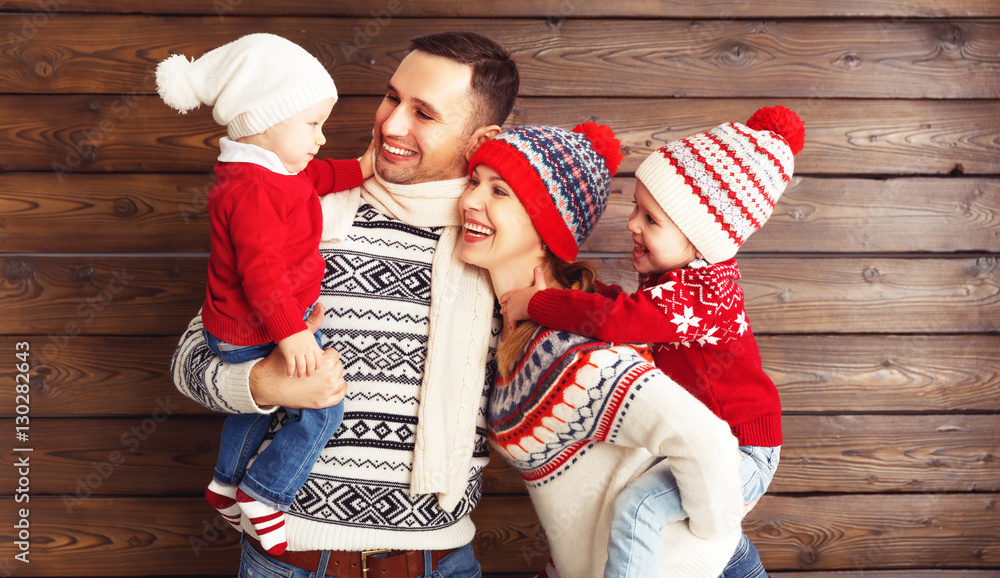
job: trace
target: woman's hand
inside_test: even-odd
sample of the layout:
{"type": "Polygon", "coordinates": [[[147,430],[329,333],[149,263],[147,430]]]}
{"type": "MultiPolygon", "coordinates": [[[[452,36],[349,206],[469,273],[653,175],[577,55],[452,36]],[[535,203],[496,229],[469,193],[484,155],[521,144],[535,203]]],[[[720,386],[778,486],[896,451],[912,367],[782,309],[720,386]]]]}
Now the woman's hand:
{"type": "MultiPolygon", "coordinates": [[[[250,390],[256,404],[260,406],[280,406],[294,408],[307,408],[316,409],[330,407],[340,402],[346,394],[347,384],[343,377],[343,368],[337,351],[331,348],[323,350],[316,371],[310,376],[300,378],[288,376],[285,356],[276,348],[268,357],[255,364],[250,373],[250,390]]],[[[317,304],[307,321],[308,331],[313,334],[319,327],[323,318],[323,308],[321,304],[317,304]]]]}

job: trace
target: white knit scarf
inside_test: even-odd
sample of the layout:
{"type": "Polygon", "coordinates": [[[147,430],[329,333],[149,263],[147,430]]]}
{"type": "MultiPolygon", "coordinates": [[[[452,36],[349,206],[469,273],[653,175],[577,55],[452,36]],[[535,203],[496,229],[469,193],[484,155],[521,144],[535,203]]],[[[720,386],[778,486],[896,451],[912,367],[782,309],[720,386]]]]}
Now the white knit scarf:
{"type": "Polygon", "coordinates": [[[362,199],[387,215],[415,227],[444,227],[433,256],[432,265],[428,347],[420,396],[410,495],[435,493],[443,511],[451,513],[464,496],[468,485],[476,435],[476,422],[483,392],[493,313],[494,296],[488,274],[485,270],[463,263],[458,256],[462,220],[458,202],[467,182],[466,178],[407,185],[389,183],[376,174],[360,187],[346,192],[327,195],[322,200],[324,219],[323,240],[345,239],[362,199]]]}

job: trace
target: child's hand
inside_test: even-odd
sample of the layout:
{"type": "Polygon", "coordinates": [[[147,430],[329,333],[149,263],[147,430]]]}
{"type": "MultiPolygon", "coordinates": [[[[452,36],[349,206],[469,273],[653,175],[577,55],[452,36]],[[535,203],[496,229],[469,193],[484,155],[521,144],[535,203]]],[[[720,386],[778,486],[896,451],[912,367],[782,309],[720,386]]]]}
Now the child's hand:
{"type": "Polygon", "coordinates": [[[368,179],[374,174],[373,161],[373,155],[375,147],[375,140],[373,139],[366,151],[359,160],[362,173],[364,179],[368,179]]]}
{"type": "Polygon", "coordinates": [[[317,343],[314,334],[306,329],[277,342],[277,347],[284,357],[286,363],[287,375],[296,377],[311,376],[318,368],[322,354],[322,350],[317,343]]]}
{"type": "Polygon", "coordinates": [[[544,273],[540,267],[534,268],[534,285],[530,287],[512,291],[509,292],[500,297],[501,313],[504,317],[504,323],[508,325],[508,329],[512,329],[519,321],[529,319],[527,311],[528,306],[533,295],[539,291],[546,289],[544,273]]]}

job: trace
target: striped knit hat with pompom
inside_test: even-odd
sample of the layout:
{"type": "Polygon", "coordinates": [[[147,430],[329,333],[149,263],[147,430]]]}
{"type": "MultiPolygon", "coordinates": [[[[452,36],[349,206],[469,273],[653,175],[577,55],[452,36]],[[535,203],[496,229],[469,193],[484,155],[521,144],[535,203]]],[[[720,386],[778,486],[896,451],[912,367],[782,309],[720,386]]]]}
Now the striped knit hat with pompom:
{"type": "Polygon", "coordinates": [[[604,125],[589,122],[577,126],[571,131],[552,126],[520,126],[505,130],[496,137],[484,143],[470,159],[469,172],[481,163],[490,166],[508,183],[526,209],[543,241],[553,254],[565,261],[574,262],[581,245],[591,233],[605,208],[610,194],[611,180],[623,156],[620,150],[620,142],[611,129],[604,125]]]}
{"type": "Polygon", "coordinates": [[[183,114],[204,104],[212,106],[215,122],[227,127],[229,137],[234,140],[260,133],[272,126],[329,98],[337,99],[337,92],[333,81],[323,64],[303,48],[288,40],[272,34],[259,33],[247,35],[208,52],[196,60],[177,54],[171,56],[156,66],[157,91],[167,105],[183,114]]]}
{"type": "Polygon", "coordinates": [[[796,113],[783,106],[761,108],[744,124],[732,122],[669,144],[652,153],[636,170],[636,178],[643,183],[663,210],[708,262],[717,263],[732,258],[750,234],[761,228],[770,216],[777,201],[792,177],[794,167],[793,156],[803,148],[805,132],[803,123],[796,113]]]}

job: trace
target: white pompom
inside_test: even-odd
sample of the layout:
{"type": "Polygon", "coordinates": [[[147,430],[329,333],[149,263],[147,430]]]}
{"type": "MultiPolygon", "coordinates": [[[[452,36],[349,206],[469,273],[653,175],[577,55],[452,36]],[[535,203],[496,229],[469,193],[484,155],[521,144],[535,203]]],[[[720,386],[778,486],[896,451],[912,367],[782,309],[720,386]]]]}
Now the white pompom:
{"type": "Polygon", "coordinates": [[[157,91],[167,105],[183,114],[199,107],[202,103],[190,81],[188,76],[194,60],[189,61],[184,55],[175,54],[160,63],[157,67],[156,71],[157,91]]]}

